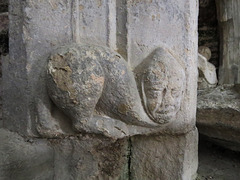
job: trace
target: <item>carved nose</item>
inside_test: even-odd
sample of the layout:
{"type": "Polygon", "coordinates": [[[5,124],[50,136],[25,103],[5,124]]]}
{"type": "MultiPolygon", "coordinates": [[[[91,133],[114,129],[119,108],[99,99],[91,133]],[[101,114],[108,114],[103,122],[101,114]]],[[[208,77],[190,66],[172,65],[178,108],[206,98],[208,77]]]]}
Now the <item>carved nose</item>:
{"type": "Polygon", "coordinates": [[[172,96],[170,91],[166,90],[166,94],[165,92],[163,103],[164,101],[164,108],[167,109],[172,107],[173,105],[174,107],[174,98],[172,96]]]}

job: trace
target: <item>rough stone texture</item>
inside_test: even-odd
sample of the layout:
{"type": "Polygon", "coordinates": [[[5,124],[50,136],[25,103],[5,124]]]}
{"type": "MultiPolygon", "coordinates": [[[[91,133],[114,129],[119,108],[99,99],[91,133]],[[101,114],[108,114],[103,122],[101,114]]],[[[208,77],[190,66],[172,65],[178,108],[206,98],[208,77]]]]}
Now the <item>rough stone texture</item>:
{"type": "Polygon", "coordinates": [[[218,18],[220,38],[220,58],[219,79],[219,83],[222,84],[239,84],[240,82],[240,71],[239,69],[240,63],[239,59],[240,53],[239,41],[240,37],[240,31],[239,27],[240,23],[240,17],[239,13],[240,3],[239,1],[231,0],[217,0],[216,2],[217,6],[218,18]]]}
{"type": "Polygon", "coordinates": [[[64,139],[60,139],[50,140],[51,143],[55,151],[55,162],[54,160],[55,178],[58,180],[64,180],[69,179],[73,180],[82,179],[89,179],[96,180],[101,179],[124,180],[129,179],[129,169],[128,165],[129,157],[128,139],[124,139],[114,142],[109,139],[102,137],[90,136],[80,136],[78,137],[72,137],[64,139]]]}
{"type": "Polygon", "coordinates": [[[74,128],[79,131],[101,133],[111,137],[116,138],[137,134],[147,133],[148,131],[157,133],[162,125],[179,121],[176,117],[180,109],[186,84],[185,74],[184,70],[177,60],[165,49],[161,48],[157,49],[138,66],[134,71],[138,85],[138,90],[133,74],[124,59],[118,54],[109,49],[98,46],[80,45],[75,44],[60,48],[49,57],[47,86],[49,95],[58,108],[62,110],[72,120],[74,128]],[[130,125],[136,125],[132,128],[130,125]]]}
{"type": "MultiPolygon", "coordinates": [[[[125,61],[121,56],[105,48],[99,47],[79,45],[74,45],[71,47],[67,47],[54,53],[50,58],[48,66],[49,73],[48,78],[48,91],[50,96],[54,103],[72,119],[75,129],[82,131],[93,132],[97,133],[95,129],[91,130],[91,123],[95,123],[96,128],[100,129],[105,127],[99,127],[99,116],[94,115],[95,108],[100,113],[106,114],[103,118],[107,116],[123,121],[127,124],[146,126],[153,126],[156,124],[148,118],[141,105],[141,101],[136,86],[133,73],[129,70],[125,61]]],[[[111,129],[106,128],[106,131],[111,131],[111,129]]]]}
{"type": "Polygon", "coordinates": [[[240,89],[239,85],[234,86],[218,86],[217,88],[201,91],[200,90],[198,95],[197,116],[197,124],[200,133],[210,138],[216,142],[227,148],[240,151],[240,93],[239,95],[240,89]]]}
{"type": "Polygon", "coordinates": [[[126,180],[129,176],[129,167],[128,163],[129,159],[129,144],[128,139],[124,139],[116,141],[113,141],[104,137],[88,136],[69,137],[62,139],[54,139],[50,140],[23,138],[17,134],[8,131],[0,128],[0,180],[6,180],[10,179],[19,180],[30,180],[34,179],[38,180],[49,179],[47,180],[55,179],[60,180],[95,179],[101,179],[126,180]]]}
{"type": "MultiPolygon", "coordinates": [[[[187,0],[171,0],[167,1],[149,0],[127,0],[122,2],[111,0],[82,0],[36,1],[28,0],[24,1],[10,0],[9,14],[10,24],[10,48],[9,59],[3,60],[3,127],[10,130],[29,137],[35,137],[39,139],[50,136],[57,140],[50,140],[54,150],[54,176],[61,178],[69,177],[73,179],[89,178],[106,179],[128,179],[126,173],[132,172],[135,177],[144,176],[139,169],[145,169],[145,163],[135,164],[141,162],[142,156],[146,152],[151,152],[152,173],[157,177],[162,176],[168,180],[167,173],[173,177],[179,177],[185,180],[191,179],[196,172],[197,132],[191,132],[195,127],[197,78],[197,1],[187,0]],[[110,143],[111,139],[99,140],[101,137],[82,138],[79,133],[73,132],[70,118],[61,111],[50,99],[47,92],[46,80],[47,76],[47,58],[57,47],[73,43],[89,44],[106,47],[117,52],[126,59],[128,67],[131,71],[140,64],[156,49],[160,47],[166,47],[184,70],[186,81],[182,102],[175,121],[163,126],[155,131],[162,135],[144,137],[136,136],[132,145],[134,158],[130,162],[130,158],[127,140],[119,140],[114,145],[110,143]],[[154,151],[163,147],[159,157],[164,157],[162,167],[157,164],[162,159],[154,157],[154,151]],[[177,170],[172,172],[161,173],[165,168],[177,170]],[[127,168],[126,159],[133,169],[127,168]],[[115,152],[108,157],[109,150],[115,152]],[[171,147],[166,151],[165,147],[171,147]],[[171,163],[172,159],[177,163],[171,163]],[[59,134],[66,134],[60,137],[59,134]]],[[[123,121],[115,121],[128,131],[129,136],[140,133],[145,134],[153,133],[152,128],[137,128],[132,125],[127,126],[123,121]]],[[[113,119],[109,118],[100,125],[107,130],[116,132],[113,119]]],[[[72,81],[68,81],[66,86],[60,83],[61,88],[71,91],[74,100],[76,94],[72,88],[68,86],[72,81]]],[[[71,72],[67,67],[60,70],[64,70],[67,78],[71,72]]],[[[124,106],[120,111],[125,111],[124,106]]],[[[124,119],[125,123],[130,119],[124,119]]]]}
{"type": "Polygon", "coordinates": [[[63,117],[60,112],[54,109],[51,104],[47,95],[45,82],[46,62],[42,60],[44,55],[48,54],[55,46],[67,43],[72,40],[71,23],[71,1],[61,1],[57,2],[49,1],[27,1],[21,2],[17,0],[9,0],[9,16],[10,20],[9,41],[10,50],[9,54],[10,58],[3,63],[3,112],[4,126],[11,130],[24,134],[35,136],[37,135],[36,128],[36,119],[38,119],[38,106],[39,106],[46,111],[42,115],[54,122],[55,118],[63,117]]]}
{"type": "Polygon", "coordinates": [[[183,68],[179,62],[179,59],[175,59],[173,55],[166,49],[162,48],[157,48],[140,64],[133,70],[135,74],[139,92],[141,96],[144,108],[149,117],[155,122],[159,124],[165,124],[174,121],[178,115],[181,106],[185,91],[186,84],[186,80],[185,73],[183,68]]]}
{"type": "Polygon", "coordinates": [[[196,172],[198,165],[197,157],[198,133],[196,129],[188,133],[177,137],[169,135],[155,136],[136,136],[131,138],[131,170],[130,179],[137,180],[141,179],[142,180],[154,179],[159,180],[194,180],[196,176],[196,172]]]}
{"type": "Polygon", "coordinates": [[[194,122],[195,107],[193,107],[196,102],[194,89],[196,89],[197,73],[197,29],[197,16],[198,14],[196,1],[187,1],[189,0],[181,1],[180,0],[174,1],[173,0],[167,1],[156,1],[146,0],[142,1],[130,0],[127,3],[128,18],[127,29],[128,34],[127,39],[127,55],[129,64],[134,68],[138,66],[146,57],[159,47],[166,47],[174,53],[176,59],[180,59],[180,63],[184,67],[186,75],[186,90],[180,112],[177,117],[178,121],[169,124],[171,124],[164,132],[175,132],[181,129],[188,129],[188,131],[194,127],[190,125],[194,122]]]}
{"type": "Polygon", "coordinates": [[[54,163],[53,149],[49,145],[46,140],[33,139],[23,138],[17,134],[8,131],[0,128],[0,180],[8,180],[12,179],[19,180],[31,180],[35,179],[38,180],[49,179],[54,179],[54,174],[53,161],[54,163]]]}
{"type": "MultiPolygon", "coordinates": [[[[197,10],[197,6],[196,1],[170,1],[166,2],[150,1],[126,1],[122,6],[126,9],[117,13],[121,13],[118,18],[113,18],[116,14],[116,5],[115,1],[72,1],[61,1],[57,2],[51,1],[28,1],[21,3],[15,0],[10,0],[10,6],[9,10],[10,20],[10,58],[4,62],[3,69],[4,73],[3,80],[4,91],[3,110],[4,127],[25,135],[39,136],[37,129],[39,121],[47,123],[40,124],[46,130],[41,134],[47,134],[51,131],[52,127],[57,128],[57,121],[61,117],[61,123],[63,127],[69,126],[69,122],[59,109],[54,106],[48,97],[45,85],[45,77],[47,60],[46,59],[50,52],[58,46],[71,42],[95,44],[102,46],[107,46],[114,50],[118,50],[119,37],[115,39],[116,33],[114,30],[118,27],[126,28],[127,34],[123,37],[127,38],[126,51],[125,57],[127,57],[128,64],[133,68],[139,64],[153,51],[159,47],[165,46],[172,51],[176,59],[179,59],[181,66],[185,69],[186,77],[186,88],[179,113],[174,123],[170,123],[161,129],[162,132],[173,132],[178,133],[187,132],[194,127],[195,123],[196,86],[197,70],[197,48],[196,44],[197,40],[197,10]],[[127,22],[123,20],[125,17],[122,13],[128,12],[127,22]],[[98,21],[99,17],[106,17],[108,20],[101,18],[102,22],[98,21]],[[98,29],[98,31],[93,31],[90,29],[98,29]],[[144,13],[138,13],[144,9],[144,13]]],[[[71,130],[62,130],[67,131],[71,134],[71,130]]]]}

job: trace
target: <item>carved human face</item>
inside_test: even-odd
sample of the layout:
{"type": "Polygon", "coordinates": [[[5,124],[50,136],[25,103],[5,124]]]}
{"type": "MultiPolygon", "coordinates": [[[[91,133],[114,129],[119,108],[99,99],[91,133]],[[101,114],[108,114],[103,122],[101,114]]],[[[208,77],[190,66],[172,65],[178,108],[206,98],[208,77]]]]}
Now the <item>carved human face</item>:
{"type": "Polygon", "coordinates": [[[175,117],[180,108],[182,98],[185,87],[185,76],[184,72],[182,68],[176,61],[171,61],[167,63],[161,62],[156,62],[152,67],[151,65],[143,76],[142,86],[143,95],[145,99],[145,108],[151,119],[158,123],[164,123],[168,122],[175,117]]]}

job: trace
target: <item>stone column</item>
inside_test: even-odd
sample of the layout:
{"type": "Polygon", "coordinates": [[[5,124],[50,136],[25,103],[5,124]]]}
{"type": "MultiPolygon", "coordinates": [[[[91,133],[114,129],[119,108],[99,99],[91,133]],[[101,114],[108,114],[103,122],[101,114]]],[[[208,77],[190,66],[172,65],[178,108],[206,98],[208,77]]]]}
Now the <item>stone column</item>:
{"type": "Polygon", "coordinates": [[[239,68],[240,64],[239,58],[240,56],[240,45],[239,47],[240,39],[240,28],[239,30],[240,19],[239,10],[240,6],[240,2],[235,0],[216,0],[217,10],[218,14],[218,18],[220,37],[220,56],[219,79],[219,83],[222,84],[239,84],[240,82],[240,72],[239,68]]]}
{"type": "Polygon", "coordinates": [[[53,173],[58,179],[70,177],[74,179],[159,179],[163,180],[173,179],[192,180],[196,174],[197,164],[197,145],[198,137],[195,125],[197,82],[197,22],[198,8],[196,0],[171,0],[167,1],[151,0],[59,0],[37,1],[27,0],[23,2],[16,0],[10,0],[10,50],[9,59],[4,61],[3,68],[3,127],[26,137],[37,138],[36,140],[48,138],[50,146],[53,150],[54,158],[53,173]],[[101,88],[93,94],[91,90],[81,89],[82,86],[91,87],[91,83],[101,88]],[[69,73],[69,75],[58,76],[57,70],[69,73]],[[93,95],[86,98],[80,92],[89,93],[93,95]],[[94,102],[89,100],[96,98],[96,94],[101,97],[94,102]],[[62,89],[58,83],[59,79],[63,80],[62,89]],[[73,101],[69,94],[73,94],[77,101],[73,101]],[[84,101],[86,106],[77,106],[84,101]],[[77,121],[79,126],[73,125],[73,121],[77,121]],[[151,93],[157,95],[154,100],[151,93]],[[65,86],[68,82],[73,87],[65,86]],[[57,78],[52,79],[54,72],[57,78]],[[86,112],[91,114],[82,117],[86,112]],[[76,80],[72,77],[77,73],[76,80]],[[153,87],[158,88],[155,93],[153,87]],[[102,135],[88,135],[92,133],[102,135]],[[74,89],[77,84],[79,89],[74,89]],[[164,88],[160,87],[164,82],[164,88]],[[90,81],[86,78],[92,77],[90,81]],[[89,71],[92,76],[88,76],[89,71]]]}
{"type": "Polygon", "coordinates": [[[198,9],[196,1],[184,1],[180,0],[160,1],[154,1],[146,0],[144,1],[128,1],[127,5],[128,9],[128,22],[127,26],[128,34],[128,59],[132,67],[136,66],[155,48],[163,44],[171,49],[181,58],[186,69],[187,79],[187,89],[185,103],[182,107],[182,111],[185,111],[184,116],[184,120],[180,117],[173,127],[163,134],[156,136],[136,136],[131,139],[131,179],[137,180],[142,179],[177,180],[175,179],[190,180],[194,179],[195,173],[197,169],[197,153],[198,135],[197,130],[186,127],[195,124],[196,84],[196,74],[197,22],[197,15],[198,9]],[[177,134],[181,131],[181,135],[177,134]]]}

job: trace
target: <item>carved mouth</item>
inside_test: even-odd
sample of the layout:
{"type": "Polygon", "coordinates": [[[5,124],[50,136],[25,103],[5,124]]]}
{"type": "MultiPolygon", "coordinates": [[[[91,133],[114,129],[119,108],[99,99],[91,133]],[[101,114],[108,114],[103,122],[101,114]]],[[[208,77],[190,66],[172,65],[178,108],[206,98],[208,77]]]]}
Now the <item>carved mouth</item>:
{"type": "Polygon", "coordinates": [[[174,108],[170,108],[172,109],[158,111],[154,113],[151,113],[151,115],[154,121],[157,122],[162,123],[166,123],[173,119],[176,116],[177,112],[178,111],[174,108]]]}

